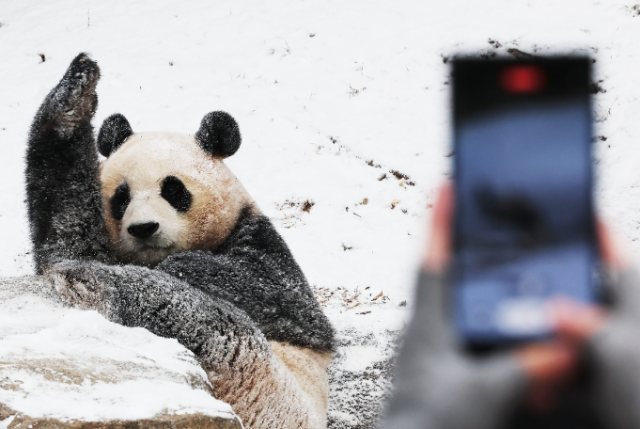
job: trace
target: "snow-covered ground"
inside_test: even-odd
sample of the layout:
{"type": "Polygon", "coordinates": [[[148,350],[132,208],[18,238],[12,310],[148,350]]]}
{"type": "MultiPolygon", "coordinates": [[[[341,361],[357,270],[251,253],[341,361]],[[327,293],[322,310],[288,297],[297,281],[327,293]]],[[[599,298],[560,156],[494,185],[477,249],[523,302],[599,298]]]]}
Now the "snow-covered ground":
{"type": "MultiPolygon", "coordinates": [[[[613,223],[622,241],[635,257],[640,251],[640,177],[639,160],[640,112],[640,7],[633,1],[550,0],[418,1],[258,0],[232,1],[147,0],[77,1],[0,0],[0,196],[0,276],[16,276],[32,272],[23,188],[23,157],[29,124],[44,95],[55,85],[76,53],[86,50],[99,62],[102,72],[96,126],[111,113],[122,112],[136,130],[166,130],[193,133],[206,112],[225,109],[239,121],[244,140],[241,149],[228,163],[267,215],[272,218],[310,280],[327,302],[325,308],[342,335],[343,345],[332,377],[348,380],[352,373],[383,367],[392,333],[401,329],[411,309],[412,280],[437,187],[450,173],[448,58],[454,53],[495,52],[508,56],[511,49],[540,54],[566,52],[589,54],[595,59],[595,78],[603,90],[594,97],[595,134],[594,159],[597,169],[596,191],[599,210],[613,223]],[[301,211],[307,201],[314,204],[309,211],[301,211]]],[[[334,408],[335,416],[349,407],[334,408]]]]}

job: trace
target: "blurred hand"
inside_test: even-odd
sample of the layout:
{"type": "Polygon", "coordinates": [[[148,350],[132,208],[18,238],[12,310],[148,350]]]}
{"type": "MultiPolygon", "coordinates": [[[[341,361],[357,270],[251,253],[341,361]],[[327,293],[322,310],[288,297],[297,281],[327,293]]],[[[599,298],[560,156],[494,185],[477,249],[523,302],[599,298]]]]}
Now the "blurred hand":
{"type": "Polygon", "coordinates": [[[395,381],[395,392],[388,409],[384,427],[388,429],[424,428],[437,429],[493,429],[500,426],[511,412],[528,396],[533,406],[544,408],[558,385],[567,379],[575,365],[577,353],[574,346],[558,341],[527,346],[509,353],[497,353],[480,358],[461,351],[446,310],[447,282],[445,277],[451,258],[451,227],[453,216],[453,194],[451,184],[441,189],[434,211],[432,233],[428,242],[416,291],[414,314],[409,326],[398,359],[398,371],[395,381]]]}
{"type": "Polygon", "coordinates": [[[605,225],[599,221],[597,228],[601,257],[609,271],[609,286],[612,297],[612,307],[606,310],[597,306],[590,306],[560,299],[551,304],[558,336],[566,342],[575,344],[582,348],[588,365],[594,376],[593,390],[592,394],[603,418],[609,428],[618,429],[632,429],[640,427],[640,277],[630,264],[605,225]]]}
{"type": "Polygon", "coordinates": [[[550,304],[555,323],[556,338],[551,341],[527,345],[508,353],[499,353],[480,359],[471,357],[460,350],[445,310],[446,282],[445,275],[452,256],[452,222],[454,210],[453,187],[448,184],[441,188],[435,208],[430,238],[427,242],[415,301],[416,309],[399,356],[395,393],[390,405],[384,427],[388,429],[409,427],[490,429],[498,427],[510,411],[525,399],[534,410],[544,411],[553,405],[562,385],[570,381],[579,358],[585,361],[594,374],[593,394],[608,427],[616,429],[640,428],[640,277],[632,270],[604,224],[596,223],[601,258],[612,274],[611,288],[613,303],[611,310],[561,299],[556,300],[550,304]]]}
{"type": "MultiPolygon", "coordinates": [[[[528,393],[528,402],[532,408],[542,411],[552,406],[559,387],[570,379],[573,371],[577,365],[579,350],[575,341],[554,340],[547,342],[528,345],[514,351],[514,357],[525,373],[530,381],[530,385],[528,393]]],[[[452,223],[454,212],[454,204],[453,187],[451,183],[447,183],[441,188],[435,205],[430,239],[428,240],[422,264],[423,270],[442,274],[447,268],[450,262],[452,254],[452,223]]],[[[607,241],[606,254],[614,256],[615,250],[611,241],[607,241]]]]}
{"type": "MultiPolygon", "coordinates": [[[[556,333],[566,341],[581,344],[603,329],[608,319],[608,313],[599,306],[591,306],[578,303],[560,297],[551,303],[551,311],[554,318],[556,333]]],[[[596,224],[596,229],[601,259],[609,271],[620,272],[629,270],[629,262],[615,242],[609,228],[599,219],[596,224]]]]}
{"type": "MultiPolygon", "coordinates": [[[[528,405],[535,410],[544,411],[553,405],[562,385],[570,381],[579,359],[585,361],[594,374],[595,380],[592,392],[600,409],[600,413],[611,428],[620,429],[640,428],[640,275],[634,270],[605,224],[598,219],[596,226],[600,255],[609,273],[611,294],[613,299],[612,308],[605,310],[600,306],[577,303],[566,299],[555,299],[550,305],[556,337],[553,341],[528,345],[513,351],[512,356],[529,381],[526,394],[528,405]]],[[[453,188],[450,183],[441,188],[434,211],[433,224],[422,265],[424,271],[443,274],[446,270],[452,257],[452,222],[454,210],[453,188]]]]}
{"type": "MultiPolygon", "coordinates": [[[[518,351],[520,361],[525,368],[532,381],[527,404],[534,410],[543,411],[551,407],[556,401],[562,385],[570,381],[578,361],[584,360],[583,354],[586,342],[592,339],[606,327],[609,317],[608,312],[599,305],[586,305],[562,298],[557,298],[550,303],[550,311],[554,320],[555,340],[546,344],[526,346],[518,351]]],[[[600,258],[609,270],[618,272],[626,270],[629,265],[607,226],[599,219],[596,224],[596,231],[598,239],[600,258]]],[[[639,307],[633,311],[640,311],[639,307]]]]}

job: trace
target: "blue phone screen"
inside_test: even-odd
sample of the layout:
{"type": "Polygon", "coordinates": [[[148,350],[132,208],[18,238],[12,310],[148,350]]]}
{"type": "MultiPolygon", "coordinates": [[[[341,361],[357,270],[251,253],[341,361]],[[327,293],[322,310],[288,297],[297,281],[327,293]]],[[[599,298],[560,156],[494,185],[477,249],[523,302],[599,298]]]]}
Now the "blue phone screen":
{"type": "MultiPolygon", "coordinates": [[[[454,325],[466,343],[491,343],[542,338],[549,334],[550,327],[546,304],[549,298],[562,296],[581,302],[595,302],[597,295],[594,273],[596,257],[592,203],[591,120],[589,97],[575,90],[563,93],[552,88],[545,91],[522,91],[505,95],[501,101],[469,110],[455,117],[455,181],[456,203],[454,284],[452,295],[454,325]]],[[[487,77],[499,77],[499,67],[487,77]]],[[[496,91],[509,92],[498,84],[496,91]]]]}

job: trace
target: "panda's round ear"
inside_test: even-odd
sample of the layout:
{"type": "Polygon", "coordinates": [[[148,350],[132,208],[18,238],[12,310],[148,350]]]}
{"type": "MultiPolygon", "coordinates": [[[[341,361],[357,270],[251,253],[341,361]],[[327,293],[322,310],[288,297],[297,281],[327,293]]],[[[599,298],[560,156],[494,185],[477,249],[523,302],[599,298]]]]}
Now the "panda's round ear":
{"type": "Polygon", "coordinates": [[[195,139],[204,151],[215,157],[228,157],[234,154],[240,146],[241,142],[241,137],[238,124],[232,116],[225,112],[219,111],[209,113],[202,119],[200,127],[195,135],[195,139]]]}
{"type": "Polygon", "coordinates": [[[99,131],[97,143],[98,149],[103,156],[107,157],[121,146],[127,138],[133,134],[133,131],[127,119],[121,114],[117,113],[110,116],[104,121],[99,131]]]}

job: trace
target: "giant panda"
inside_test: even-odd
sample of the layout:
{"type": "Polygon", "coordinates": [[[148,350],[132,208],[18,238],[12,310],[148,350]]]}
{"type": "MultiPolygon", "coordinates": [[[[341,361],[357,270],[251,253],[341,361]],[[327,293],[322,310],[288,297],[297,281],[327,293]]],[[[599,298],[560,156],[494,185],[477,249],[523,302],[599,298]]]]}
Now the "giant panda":
{"type": "Polygon", "coordinates": [[[36,271],[48,278],[64,301],[81,308],[96,310],[112,321],[128,326],[144,327],[157,335],[176,339],[195,354],[208,374],[215,397],[230,403],[246,428],[326,428],[328,384],[326,370],[334,350],[334,331],[316,301],[306,279],[283,240],[223,160],[236,152],[242,142],[236,121],[225,112],[207,113],[195,135],[160,132],[134,132],[126,118],[118,113],[107,118],[100,129],[96,143],[91,122],[97,107],[96,86],[100,76],[98,64],[82,53],[74,59],[60,83],[48,94],[36,115],[29,133],[26,161],[27,202],[36,271]],[[100,163],[96,148],[106,158],[100,163]]]}

